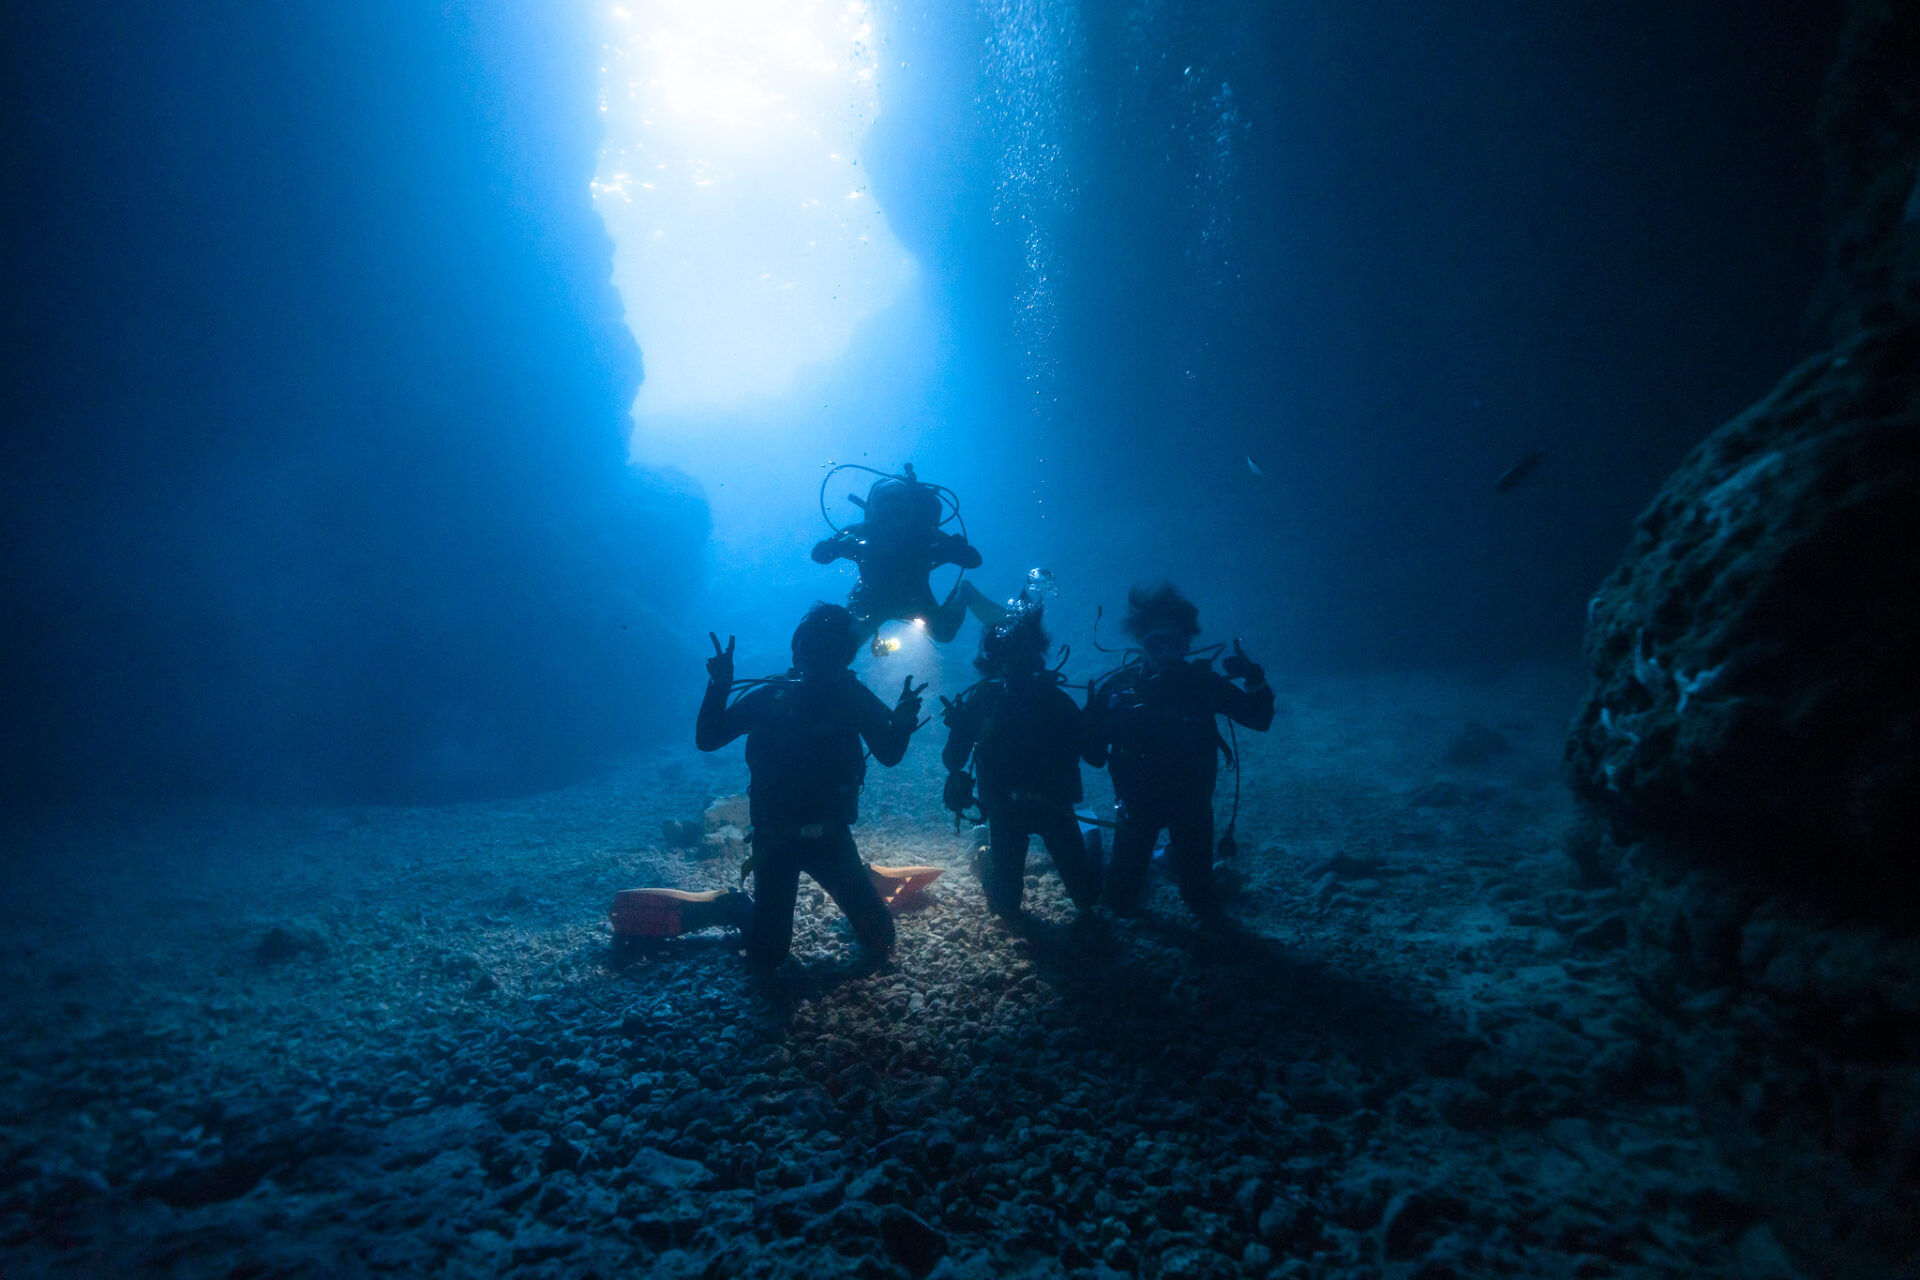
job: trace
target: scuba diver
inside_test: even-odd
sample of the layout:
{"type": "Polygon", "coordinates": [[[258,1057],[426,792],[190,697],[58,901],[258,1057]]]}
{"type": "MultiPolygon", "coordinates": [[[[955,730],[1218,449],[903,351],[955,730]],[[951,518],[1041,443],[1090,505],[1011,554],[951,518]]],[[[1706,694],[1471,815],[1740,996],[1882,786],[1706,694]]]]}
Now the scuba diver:
{"type": "Polygon", "coordinates": [[[879,642],[878,629],[887,620],[913,621],[941,644],[955,638],[969,611],[988,627],[1004,617],[1006,612],[965,579],[964,570],[980,567],[982,556],[967,540],[963,521],[957,534],[943,531],[945,523],[959,520],[957,499],[946,487],[920,483],[910,462],[899,475],[878,473],[865,498],[847,495],[863,511],[864,519],[842,530],[826,513],[825,486],[842,469],[875,470],[854,464],[841,464],[830,469],[822,481],[821,510],[834,534],[813,546],[811,558],[822,566],[846,558],[858,566],[859,577],[847,600],[861,640],[873,640],[876,654],[893,651],[879,642]],[[964,571],[945,600],[936,601],[928,579],[929,572],[949,563],[964,571]]]}
{"type": "MultiPolygon", "coordinates": [[[[1183,900],[1203,921],[1221,914],[1212,872],[1214,850],[1212,801],[1220,751],[1227,749],[1215,724],[1216,714],[1260,732],[1270,728],[1275,698],[1262,669],[1246,656],[1237,638],[1219,673],[1212,668],[1213,650],[1192,662],[1189,646],[1199,631],[1197,607],[1169,584],[1131,588],[1125,630],[1140,643],[1127,663],[1090,687],[1087,711],[1088,761],[1108,764],[1117,801],[1116,825],[1107,882],[1108,902],[1118,914],[1131,915],[1141,911],[1156,837],[1164,828],[1168,833],[1168,855],[1183,900]]],[[[1232,824],[1221,851],[1231,855],[1232,824]]]]}
{"type": "Polygon", "coordinates": [[[771,971],[789,956],[799,875],[808,873],[838,904],[870,958],[884,959],[895,939],[894,922],[859,856],[850,829],[858,816],[858,796],[866,773],[862,741],[881,764],[890,767],[902,760],[918,721],[924,683],[916,690],[909,675],[892,711],[848,669],[861,641],[852,615],[842,606],[818,603],[802,619],[792,636],[792,671],[757,682],[732,703],[734,638],[724,647],[710,633],[715,655],[707,660],[709,681],[696,723],[696,747],[713,752],[745,733],[753,848],[754,901],[745,932],[747,960],[752,968],[771,971]]]}
{"type": "Polygon", "coordinates": [[[958,817],[974,802],[975,777],[966,771],[970,758],[977,773],[978,803],[990,829],[982,877],[989,909],[1000,917],[1019,915],[1030,836],[1039,834],[1072,900],[1084,913],[1099,897],[1101,873],[1098,849],[1084,845],[1074,807],[1083,797],[1080,764],[1083,741],[1083,712],[1061,685],[1064,677],[1045,663],[1050,643],[1044,628],[1042,605],[1023,594],[1003,620],[984,631],[975,665],[984,678],[945,706],[943,718],[950,735],[941,757],[949,772],[942,803],[958,817]]]}

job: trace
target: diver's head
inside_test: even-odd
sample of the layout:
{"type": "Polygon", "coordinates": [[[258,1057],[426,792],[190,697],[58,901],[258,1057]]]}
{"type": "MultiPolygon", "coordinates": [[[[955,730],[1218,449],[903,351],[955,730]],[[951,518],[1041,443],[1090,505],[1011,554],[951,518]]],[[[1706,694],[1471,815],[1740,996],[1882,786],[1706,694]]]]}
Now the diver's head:
{"type": "Polygon", "coordinates": [[[1141,639],[1141,649],[1150,663],[1157,667],[1164,667],[1184,659],[1189,649],[1190,637],[1176,630],[1163,628],[1149,633],[1141,639]]]}
{"type": "Polygon", "coordinates": [[[793,666],[804,675],[825,674],[848,667],[857,652],[858,644],[853,616],[845,607],[821,602],[809,609],[796,628],[791,641],[793,666]]]}
{"type": "Polygon", "coordinates": [[[1045,664],[1045,656],[1052,645],[1045,629],[1041,602],[1023,598],[1010,604],[1007,617],[985,629],[980,640],[980,652],[973,662],[977,669],[986,674],[998,674],[1040,670],[1045,664]]]}
{"type": "Polygon", "coordinates": [[[1150,586],[1136,585],[1130,589],[1128,597],[1129,610],[1123,629],[1139,642],[1149,661],[1158,667],[1183,658],[1199,631],[1197,607],[1169,583],[1164,581],[1150,586]]]}
{"type": "Polygon", "coordinates": [[[878,479],[870,486],[865,505],[865,518],[868,523],[897,528],[938,525],[941,517],[941,502],[938,494],[933,488],[920,484],[909,463],[903,476],[885,476],[878,479]]]}

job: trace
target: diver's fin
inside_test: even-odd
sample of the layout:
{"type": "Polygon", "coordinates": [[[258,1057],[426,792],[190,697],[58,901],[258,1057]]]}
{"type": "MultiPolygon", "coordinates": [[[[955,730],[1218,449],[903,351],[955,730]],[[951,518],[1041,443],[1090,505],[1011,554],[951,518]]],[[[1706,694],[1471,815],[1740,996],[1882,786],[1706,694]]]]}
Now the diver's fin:
{"type": "Polygon", "coordinates": [[[692,892],[661,888],[642,888],[617,892],[610,916],[616,936],[625,938],[658,939],[714,927],[743,928],[752,905],[752,898],[744,892],[729,890],[692,892]]]}
{"type": "Polygon", "coordinates": [[[891,905],[905,901],[921,893],[944,873],[944,868],[928,866],[886,867],[870,864],[867,869],[871,880],[884,902],[891,905]]]}

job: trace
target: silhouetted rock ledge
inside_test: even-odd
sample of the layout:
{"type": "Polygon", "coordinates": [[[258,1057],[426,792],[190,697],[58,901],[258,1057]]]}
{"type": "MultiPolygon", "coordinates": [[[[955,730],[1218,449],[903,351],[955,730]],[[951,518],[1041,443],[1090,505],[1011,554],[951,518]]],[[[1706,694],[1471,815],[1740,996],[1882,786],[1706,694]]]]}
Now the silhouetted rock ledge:
{"type": "Polygon", "coordinates": [[[1785,1242],[1808,1264],[1835,1274],[1920,1275],[1920,943],[1914,939],[1910,849],[1916,822],[1915,597],[1920,517],[1920,324],[1908,323],[1862,335],[1796,369],[1763,401],[1706,439],[1639,520],[1630,552],[1593,600],[1586,648],[1593,682],[1566,749],[1572,784],[1629,850],[1618,869],[1628,909],[1629,958],[1646,994],[1668,1013],[1672,1049],[1707,1127],[1785,1242]]]}
{"type": "Polygon", "coordinates": [[[1916,735],[1915,599],[1920,597],[1920,231],[1920,104],[1911,67],[1920,28],[1912,12],[1872,1],[1857,4],[1824,110],[1832,202],[1839,213],[1820,310],[1840,340],[1695,449],[1638,521],[1628,554],[1591,601],[1586,649],[1592,684],[1565,751],[1572,786],[1613,838],[1587,833],[1572,851],[1592,882],[1620,881],[1628,962],[1647,998],[1667,1015],[1665,1057],[1682,1064],[1701,1121],[1784,1246],[1816,1275],[1920,1276],[1920,963],[1910,851],[1920,820],[1920,736],[1916,735]]]}
{"type": "Polygon", "coordinates": [[[1625,912],[1626,960],[1648,1000],[1667,1015],[1662,1057],[1681,1064],[1701,1123],[1785,1248],[1814,1275],[1920,1276],[1920,948],[1910,852],[1920,821],[1914,605],[1920,590],[1920,139],[1920,11],[1876,0],[1856,0],[1821,112],[1833,225],[1827,276],[1815,305],[1836,343],[1695,449],[1637,523],[1629,553],[1591,602],[1586,649],[1592,684],[1565,751],[1573,788],[1600,821],[1569,848],[1593,884],[1617,876],[1625,912]]]}
{"type": "Polygon", "coordinates": [[[1611,818],[1617,836],[1676,840],[1744,871],[1882,907],[1908,883],[1905,853],[1915,828],[1920,742],[1916,740],[1916,559],[1920,534],[1920,323],[1865,335],[1794,370],[1769,397],[1709,437],[1681,467],[1639,521],[1626,559],[1593,599],[1586,647],[1593,683],[1567,748],[1574,789],[1611,818]]]}

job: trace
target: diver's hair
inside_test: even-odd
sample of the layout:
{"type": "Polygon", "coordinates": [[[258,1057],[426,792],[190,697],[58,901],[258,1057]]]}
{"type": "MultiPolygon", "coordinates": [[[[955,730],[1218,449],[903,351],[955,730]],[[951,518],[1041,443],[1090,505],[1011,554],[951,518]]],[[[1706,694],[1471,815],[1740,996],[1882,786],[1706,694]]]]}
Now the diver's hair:
{"type": "Polygon", "coordinates": [[[1151,585],[1135,584],[1128,592],[1129,612],[1124,624],[1124,630],[1135,639],[1144,639],[1148,634],[1168,630],[1178,630],[1190,639],[1199,633],[1198,608],[1176,588],[1164,580],[1151,585]]]}
{"type": "Polygon", "coordinates": [[[846,607],[818,601],[805,614],[792,635],[792,654],[795,667],[803,671],[829,671],[849,666],[858,651],[858,641],[853,617],[846,607]]]}
{"type": "Polygon", "coordinates": [[[1023,600],[1011,606],[1007,617],[984,630],[981,637],[979,652],[973,662],[977,670],[989,674],[1001,670],[1010,656],[1018,652],[1045,654],[1051,647],[1050,638],[1044,627],[1043,606],[1039,601],[1023,600]]]}

